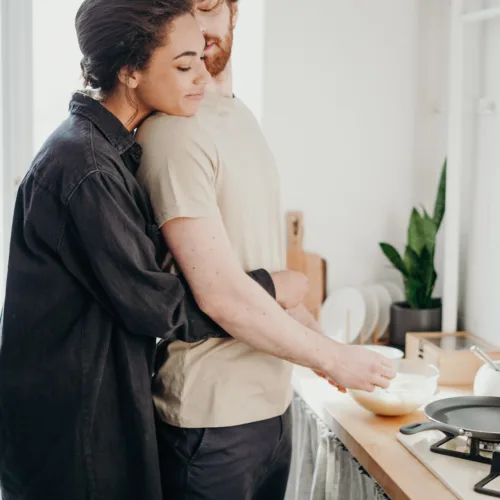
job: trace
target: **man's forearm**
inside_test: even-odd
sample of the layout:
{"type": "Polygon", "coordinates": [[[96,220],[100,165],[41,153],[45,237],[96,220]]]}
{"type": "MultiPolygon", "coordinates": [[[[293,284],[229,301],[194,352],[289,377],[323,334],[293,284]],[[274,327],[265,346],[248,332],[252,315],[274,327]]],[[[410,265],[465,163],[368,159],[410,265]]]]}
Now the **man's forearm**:
{"type": "Polygon", "coordinates": [[[221,297],[219,301],[215,300],[211,301],[207,313],[219,324],[235,338],[259,350],[294,363],[319,370],[329,370],[335,362],[339,345],[321,334],[301,324],[285,313],[277,303],[269,300],[260,288],[247,277],[243,275],[241,279],[236,279],[230,292],[221,297]]]}
{"type": "Polygon", "coordinates": [[[301,324],[319,333],[323,334],[323,332],[320,325],[312,313],[308,310],[304,304],[301,304],[296,307],[287,309],[287,312],[290,316],[301,324]]]}
{"type": "MultiPolygon", "coordinates": [[[[188,284],[183,276],[178,276],[185,290],[185,299],[184,303],[186,311],[187,321],[174,331],[168,341],[178,340],[189,343],[196,343],[211,338],[227,338],[231,337],[229,333],[206,314],[199,307],[188,284]]],[[[276,292],[273,281],[270,274],[265,269],[259,269],[246,273],[250,278],[272,297],[275,298],[276,292]]]]}
{"type": "Polygon", "coordinates": [[[332,374],[342,360],[339,354],[343,347],[318,333],[301,325],[287,314],[275,300],[270,299],[268,294],[242,271],[240,263],[236,258],[220,216],[205,218],[181,218],[172,220],[161,227],[165,240],[179,266],[183,271],[200,308],[234,338],[256,349],[287,360],[332,374]]]}

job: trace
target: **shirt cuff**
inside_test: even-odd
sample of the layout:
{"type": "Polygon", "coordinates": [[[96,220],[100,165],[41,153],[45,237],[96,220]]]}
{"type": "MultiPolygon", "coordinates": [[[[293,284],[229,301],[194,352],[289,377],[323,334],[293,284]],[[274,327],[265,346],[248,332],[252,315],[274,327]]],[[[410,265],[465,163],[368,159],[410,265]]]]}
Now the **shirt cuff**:
{"type": "Polygon", "coordinates": [[[263,288],[276,300],[276,291],[274,283],[272,278],[269,272],[264,269],[260,269],[252,271],[247,274],[253,279],[263,288]]]}

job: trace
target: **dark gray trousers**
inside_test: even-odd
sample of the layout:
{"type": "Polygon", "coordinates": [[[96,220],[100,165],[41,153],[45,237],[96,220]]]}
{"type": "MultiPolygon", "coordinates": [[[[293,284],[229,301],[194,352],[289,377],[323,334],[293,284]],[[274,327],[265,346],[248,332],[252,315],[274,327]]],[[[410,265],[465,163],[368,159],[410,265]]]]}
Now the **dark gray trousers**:
{"type": "Polygon", "coordinates": [[[291,408],[284,415],[266,420],[234,427],[195,429],[185,429],[174,427],[157,420],[157,435],[160,459],[163,493],[163,500],[283,500],[287,486],[291,457],[291,408]]]}

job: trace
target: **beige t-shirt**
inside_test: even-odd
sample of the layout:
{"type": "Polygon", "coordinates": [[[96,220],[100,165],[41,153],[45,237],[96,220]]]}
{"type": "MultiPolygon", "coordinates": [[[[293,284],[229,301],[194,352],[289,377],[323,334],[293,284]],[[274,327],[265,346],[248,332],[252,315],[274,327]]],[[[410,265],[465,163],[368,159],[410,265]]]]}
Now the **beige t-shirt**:
{"type": "MultiPolygon", "coordinates": [[[[159,226],[174,218],[221,216],[235,254],[245,271],[264,268],[271,272],[285,269],[284,249],[282,245],[278,171],[272,154],[252,113],[237,98],[225,98],[211,91],[205,98],[197,115],[187,118],[158,114],[148,119],[140,128],[137,139],[143,148],[143,156],[137,178],[149,193],[159,226]]],[[[284,413],[291,402],[291,364],[263,353],[233,339],[210,339],[196,344],[175,341],[168,347],[168,359],[159,371],[154,384],[154,402],[163,420],[172,425],[188,428],[234,426],[274,417],[284,413]]]]}

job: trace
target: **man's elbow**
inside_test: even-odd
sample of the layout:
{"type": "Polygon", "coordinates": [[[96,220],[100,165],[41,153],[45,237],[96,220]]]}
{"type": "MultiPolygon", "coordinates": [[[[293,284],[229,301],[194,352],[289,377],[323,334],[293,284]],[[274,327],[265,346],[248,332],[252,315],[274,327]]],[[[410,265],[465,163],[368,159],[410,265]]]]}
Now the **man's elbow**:
{"type": "Polygon", "coordinates": [[[208,316],[215,321],[223,315],[223,308],[224,295],[221,295],[212,293],[211,295],[200,297],[196,297],[196,301],[200,309],[208,316]]]}
{"type": "Polygon", "coordinates": [[[219,324],[227,324],[227,322],[233,320],[237,314],[238,306],[237,294],[226,291],[221,292],[213,292],[205,296],[195,298],[200,309],[215,322],[219,324]]]}
{"type": "Polygon", "coordinates": [[[193,284],[192,291],[199,308],[214,321],[222,326],[228,326],[243,320],[248,309],[249,295],[252,286],[259,287],[246,274],[241,271],[233,274],[229,273],[219,276],[219,279],[206,283],[200,288],[193,284]]]}

